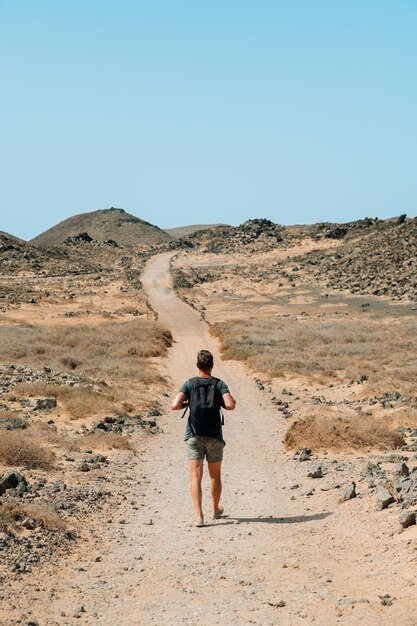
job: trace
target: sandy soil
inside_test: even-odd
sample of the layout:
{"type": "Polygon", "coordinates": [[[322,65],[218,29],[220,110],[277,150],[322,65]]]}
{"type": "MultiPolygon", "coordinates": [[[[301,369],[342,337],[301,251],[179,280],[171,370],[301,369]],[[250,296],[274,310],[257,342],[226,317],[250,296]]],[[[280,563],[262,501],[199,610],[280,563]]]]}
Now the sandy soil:
{"type": "MultiPolygon", "coordinates": [[[[252,377],[241,364],[220,361],[218,346],[195,311],[177,299],[170,285],[168,253],[150,259],[142,281],[160,320],[172,330],[176,342],[165,365],[172,378],[172,386],[167,392],[167,411],[159,422],[164,432],[141,441],[141,461],[126,465],[126,472],[120,475],[120,506],[114,509],[111,525],[105,521],[90,533],[97,543],[54,572],[40,572],[38,581],[29,581],[27,621],[4,620],[4,624],[37,622],[41,626],[81,624],[111,626],[188,624],[192,625],[297,624],[415,625],[416,527],[398,533],[398,510],[376,511],[360,475],[368,459],[354,456],[322,458],[327,475],[318,481],[307,477],[309,463],[297,462],[283,450],[282,440],[286,426],[268,400],[269,394],[258,390],[252,377]],[[238,403],[237,411],[226,414],[223,505],[228,516],[202,528],[191,527],[193,515],[189,496],[182,423],[178,414],[168,411],[169,398],[184,380],[194,374],[195,352],[203,346],[213,350],[216,360],[215,374],[227,382],[238,403]],[[339,504],[340,493],[333,483],[343,484],[353,478],[357,481],[358,498],[339,504]],[[380,596],[389,594],[393,605],[382,606],[380,596]]],[[[208,481],[206,477],[204,494],[206,514],[209,518],[208,481]]]]}

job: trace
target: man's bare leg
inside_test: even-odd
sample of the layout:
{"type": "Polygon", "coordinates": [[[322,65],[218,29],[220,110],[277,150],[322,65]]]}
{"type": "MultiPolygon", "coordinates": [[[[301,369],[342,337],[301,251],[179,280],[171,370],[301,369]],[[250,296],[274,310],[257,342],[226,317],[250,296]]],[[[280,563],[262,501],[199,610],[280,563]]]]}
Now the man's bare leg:
{"type": "Polygon", "coordinates": [[[202,488],[201,488],[203,473],[203,460],[192,460],[189,461],[190,471],[190,491],[194,507],[197,521],[203,519],[202,502],[202,488]]]}
{"type": "Polygon", "coordinates": [[[222,490],[221,473],[221,469],[222,461],[216,462],[208,463],[208,468],[210,477],[211,487],[211,494],[212,500],[213,514],[219,513],[219,504],[222,490]]]}

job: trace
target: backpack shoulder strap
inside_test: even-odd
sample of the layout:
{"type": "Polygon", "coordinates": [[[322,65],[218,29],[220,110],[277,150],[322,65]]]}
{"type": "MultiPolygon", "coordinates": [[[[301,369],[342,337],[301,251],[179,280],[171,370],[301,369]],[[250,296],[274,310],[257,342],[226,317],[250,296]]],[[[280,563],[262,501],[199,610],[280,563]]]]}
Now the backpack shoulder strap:
{"type": "MultiPolygon", "coordinates": [[[[187,412],[190,408],[190,407],[189,403],[185,408],[181,416],[181,419],[183,419],[187,412]]],[[[187,382],[191,383],[192,388],[194,389],[195,387],[196,378],[191,378],[193,379],[189,379],[187,382]]]]}

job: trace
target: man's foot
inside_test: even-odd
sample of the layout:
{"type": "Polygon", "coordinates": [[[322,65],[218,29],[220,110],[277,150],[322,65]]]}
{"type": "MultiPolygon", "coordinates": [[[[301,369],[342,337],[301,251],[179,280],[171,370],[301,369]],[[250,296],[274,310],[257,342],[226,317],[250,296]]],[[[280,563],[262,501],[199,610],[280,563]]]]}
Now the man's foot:
{"type": "Polygon", "coordinates": [[[224,508],[223,507],[219,507],[217,511],[213,513],[213,520],[219,519],[223,516],[224,512],[224,508]]]}
{"type": "Polygon", "coordinates": [[[204,525],[204,517],[202,516],[198,517],[195,520],[194,526],[197,527],[203,527],[204,525]]]}

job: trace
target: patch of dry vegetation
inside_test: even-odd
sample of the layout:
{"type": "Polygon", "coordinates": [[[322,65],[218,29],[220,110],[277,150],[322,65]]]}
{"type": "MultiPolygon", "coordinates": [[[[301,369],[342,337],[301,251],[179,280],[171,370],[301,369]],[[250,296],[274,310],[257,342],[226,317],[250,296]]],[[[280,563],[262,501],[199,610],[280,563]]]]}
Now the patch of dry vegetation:
{"type": "Polygon", "coordinates": [[[273,378],[302,376],[322,384],[354,380],[363,374],[369,377],[367,392],[396,391],[407,394],[415,392],[417,380],[417,371],[415,367],[415,355],[417,351],[417,320],[400,320],[386,324],[370,320],[345,319],[301,318],[289,319],[277,318],[228,321],[212,325],[212,332],[221,339],[223,356],[228,359],[244,360],[253,370],[264,373],[273,378]]]}
{"type": "Polygon", "coordinates": [[[65,529],[65,524],[61,517],[51,508],[45,505],[28,504],[17,501],[11,502],[0,503],[0,531],[5,532],[16,530],[20,522],[27,518],[34,521],[36,525],[46,529],[52,530],[65,529]]]}
{"type": "Polygon", "coordinates": [[[87,388],[64,385],[40,383],[35,382],[33,383],[20,383],[13,388],[13,395],[17,395],[23,397],[51,397],[56,398],[57,402],[61,403],[64,409],[68,412],[70,419],[78,419],[105,412],[120,413],[120,409],[117,404],[118,398],[113,394],[95,391],[87,388]]]}
{"type": "Polygon", "coordinates": [[[405,444],[403,436],[394,430],[389,420],[369,415],[352,415],[348,416],[323,411],[319,414],[311,415],[292,424],[285,435],[285,446],[289,449],[297,449],[303,447],[309,448],[314,451],[325,449],[336,451],[364,450],[368,449],[391,450],[400,447],[405,444]]]}
{"type": "Polygon", "coordinates": [[[39,468],[47,470],[53,467],[55,459],[55,454],[50,450],[43,446],[26,431],[23,432],[12,430],[10,431],[2,431],[0,439],[0,462],[5,465],[12,466],[22,466],[28,468],[39,468]]]}
{"type": "Polygon", "coordinates": [[[172,334],[155,321],[138,319],[132,321],[50,327],[24,325],[11,327],[4,326],[0,327],[0,340],[3,360],[38,367],[48,366],[59,369],[75,370],[91,376],[108,374],[129,377],[132,371],[140,377],[142,369],[148,369],[146,359],[166,355],[167,349],[172,343],[172,334]]]}

